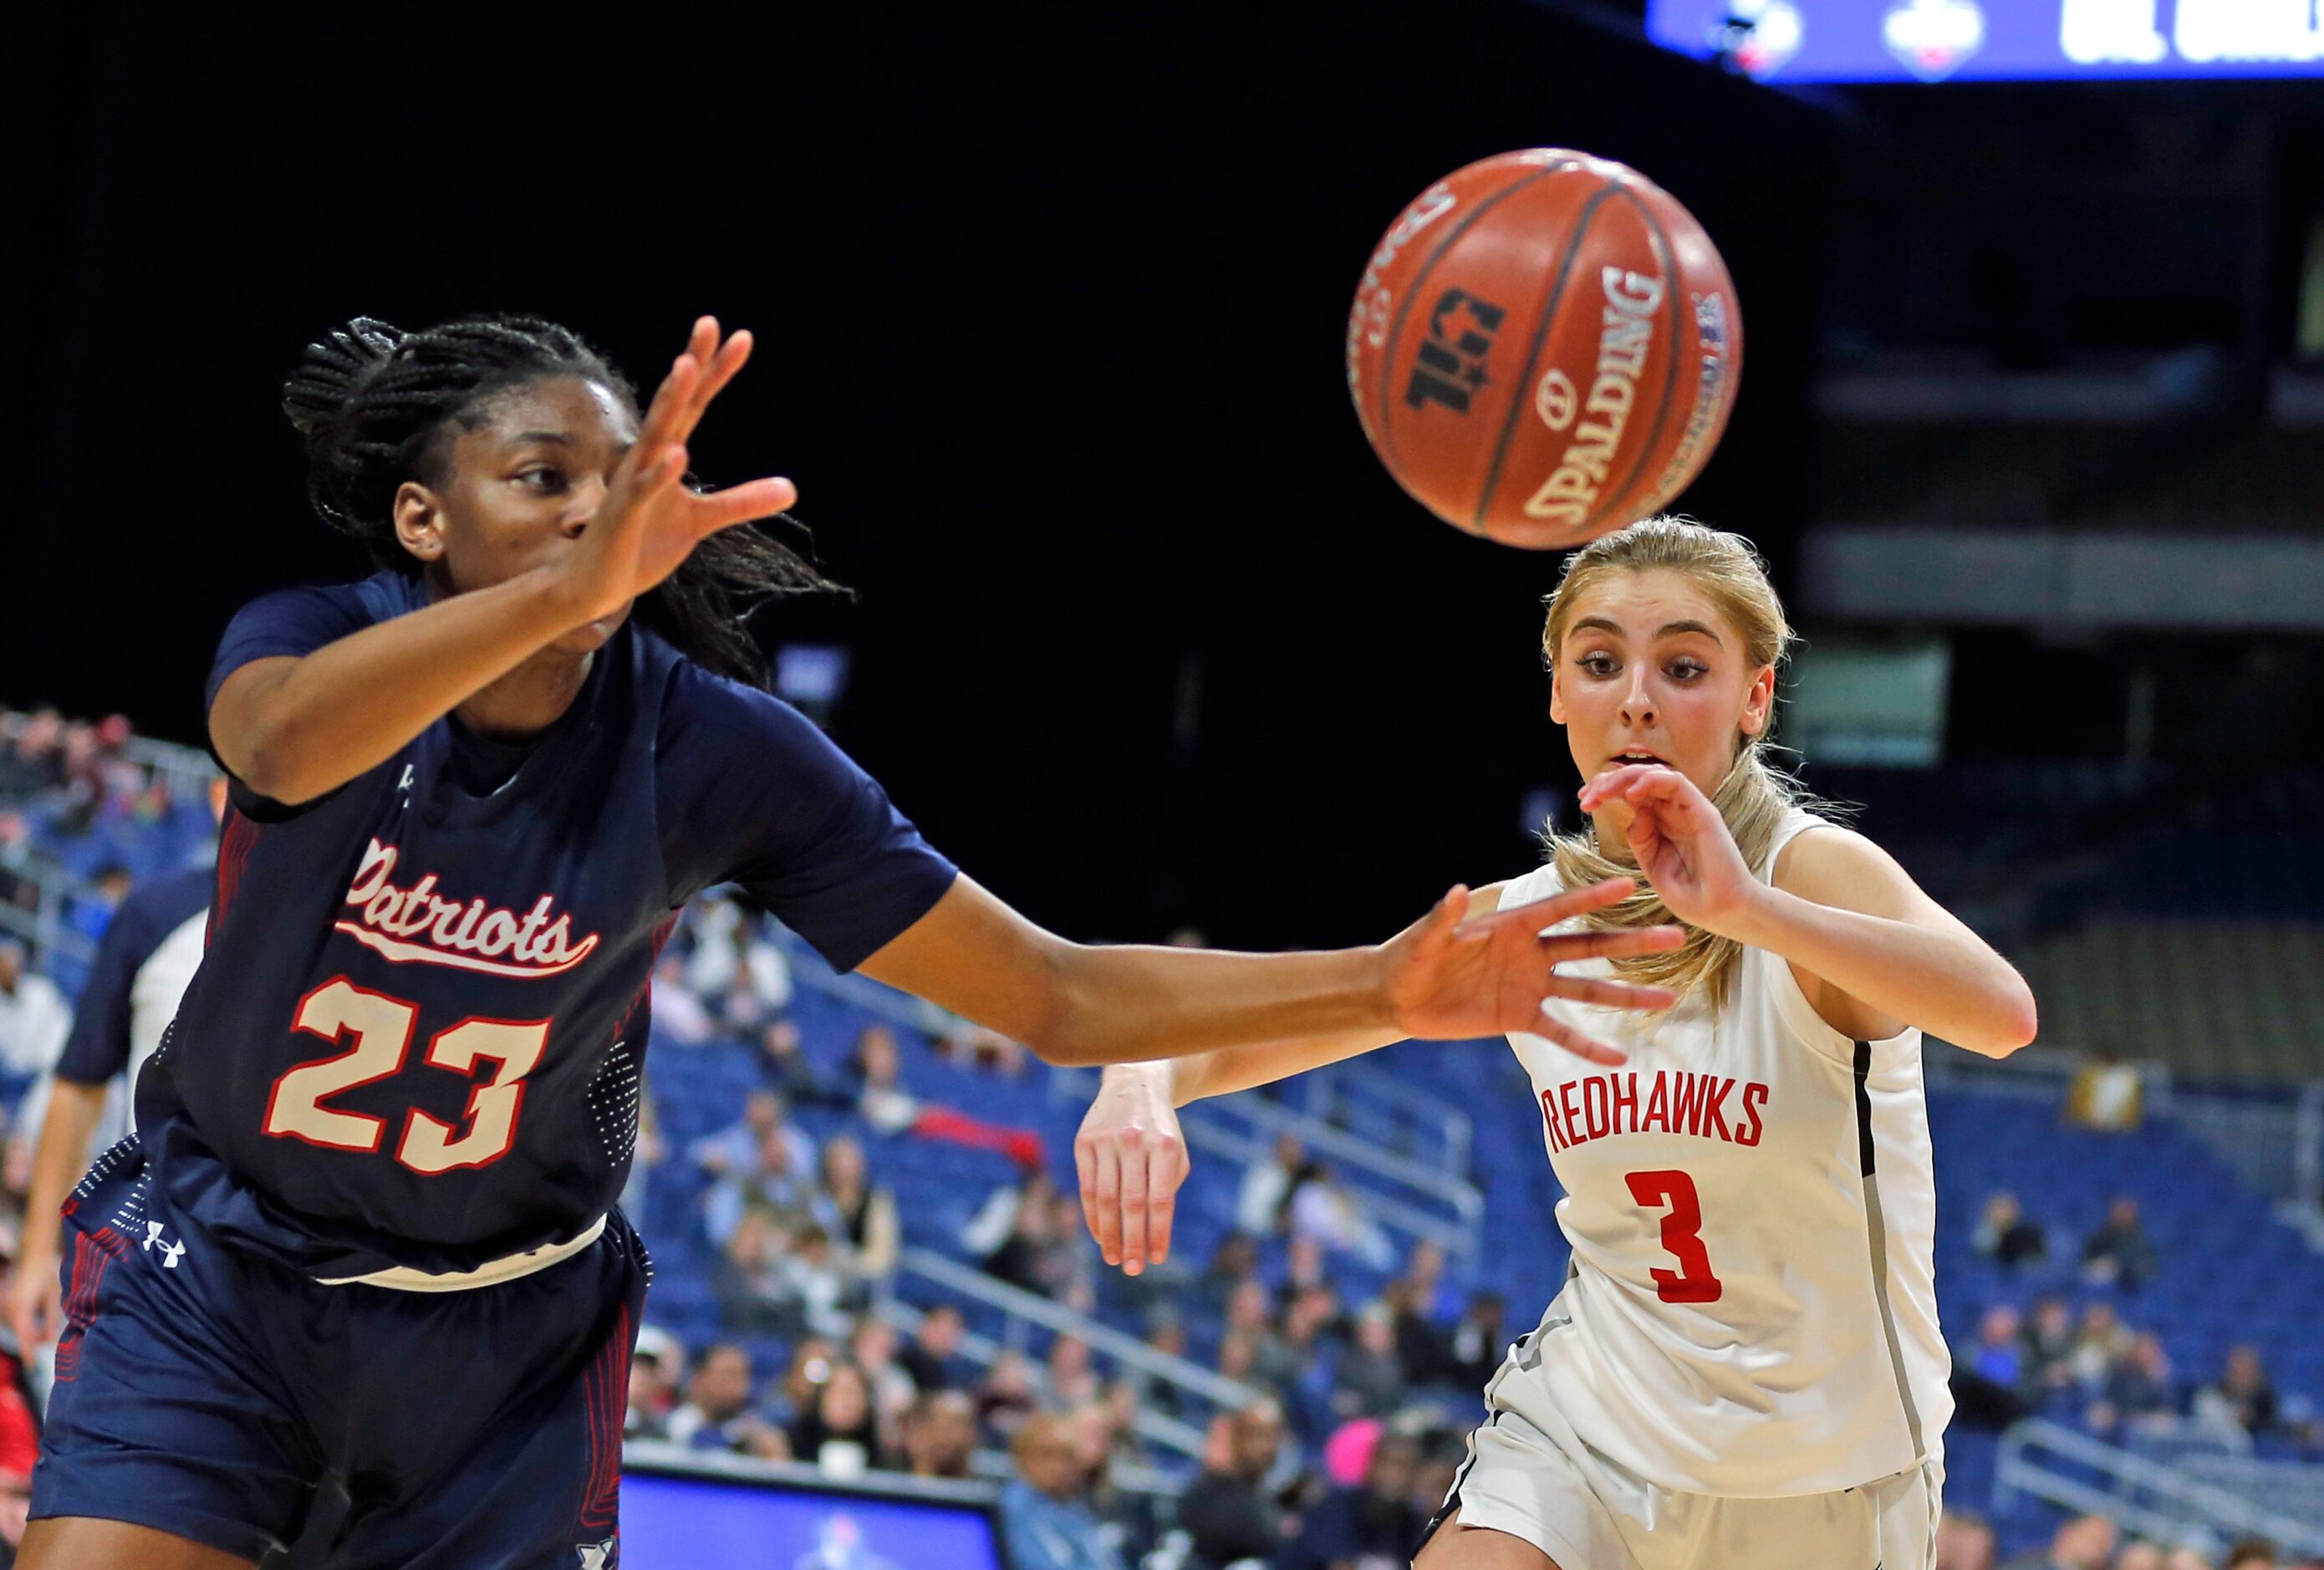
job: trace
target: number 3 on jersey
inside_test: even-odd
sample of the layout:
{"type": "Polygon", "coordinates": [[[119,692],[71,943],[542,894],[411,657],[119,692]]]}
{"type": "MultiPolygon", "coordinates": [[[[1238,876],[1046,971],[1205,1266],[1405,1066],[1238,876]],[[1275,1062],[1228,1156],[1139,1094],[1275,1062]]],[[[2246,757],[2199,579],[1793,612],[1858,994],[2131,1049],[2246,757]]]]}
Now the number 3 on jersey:
{"type": "MultiPolygon", "coordinates": [[[[355,1044],[346,1052],[294,1066],[274,1082],[263,1126],[266,1133],[326,1148],[371,1152],[380,1150],[386,1125],[381,1118],[325,1107],[325,1098],[393,1076],[403,1067],[420,1011],[414,1004],[337,979],[309,993],[300,1005],[295,1027],[335,1042],[351,1032],[355,1044]]],[[[496,1072],[469,1094],[463,1132],[415,1108],[409,1113],[395,1154],[400,1163],[423,1175],[487,1165],[505,1155],[513,1143],[526,1076],[538,1065],[545,1048],[549,1022],[467,1019],[434,1036],[423,1058],[428,1064],[474,1078],[481,1058],[493,1061],[496,1072]]]]}
{"type": "Polygon", "coordinates": [[[1661,1245],[1680,1263],[1677,1271],[1658,1268],[1651,1271],[1661,1301],[1674,1303],[1709,1303],[1720,1300],[1724,1288],[1713,1272],[1700,1233],[1702,1219],[1697,1189],[1690,1174],[1674,1169],[1628,1173],[1626,1182],[1637,1205],[1654,1210],[1666,1204],[1670,1206],[1661,1224],[1661,1245]]]}

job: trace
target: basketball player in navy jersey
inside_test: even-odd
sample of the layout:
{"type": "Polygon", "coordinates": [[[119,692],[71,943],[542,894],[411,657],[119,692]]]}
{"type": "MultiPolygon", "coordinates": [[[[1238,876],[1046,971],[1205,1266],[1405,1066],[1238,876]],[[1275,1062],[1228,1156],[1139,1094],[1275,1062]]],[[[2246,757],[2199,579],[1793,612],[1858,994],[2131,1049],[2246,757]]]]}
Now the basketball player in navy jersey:
{"type": "Polygon", "coordinates": [[[209,738],[233,781],[204,962],[137,1089],[137,1133],[105,1156],[66,1204],[65,1334],[23,1564],[29,1570],[165,1570],[248,1565],[291,1536],[318,1479],[343,1475],[353,1509],[330,1562],[347,1570],[613,1567],[626,1365],[650,1269],[636,1234],[613,1205],[632,1159],[654,956],[687,899],[715,882],[741,882],[841,970],[858,969],[1018,1039],[1051,1063],[1118,1062],[1373,1027],[1437,1039],[1545,1029],[1545,999],[1657,1004],[1656,990],[1559,976],[1558,962],[1667,948],[1668,930],[1539,937],[1554,922],[1622,898],[1624,879],[1475,920],[1465,889],[1377,948],[1271,956],[1071,944],[1044,932],[958,873],[809,722],[751,683],[756,656],[733,601],[820,583],[802,560],[740,525],[793,502],[781,478],[704,493],[682,485],[687,437],[751,346],[705,318],[641,419],[627,384],[574,334],[536,319],[493,317],[409,335],[362,319],[312,347],[285,392],[323,517],[364,541],[382,571],[358,584],[268,595],[234,618],[208,680],[209,738]]]}

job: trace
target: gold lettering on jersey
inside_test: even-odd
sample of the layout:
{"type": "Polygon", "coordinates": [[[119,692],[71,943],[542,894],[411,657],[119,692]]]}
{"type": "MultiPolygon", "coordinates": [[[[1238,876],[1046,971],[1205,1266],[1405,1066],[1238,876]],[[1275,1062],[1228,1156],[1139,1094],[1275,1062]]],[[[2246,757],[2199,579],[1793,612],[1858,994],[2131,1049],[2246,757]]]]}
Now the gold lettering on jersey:
{"type": "Polygon", "coordinates": [[[1761,1112],[1770,1094],[1767,1085],[1686,1071],[1657,1070],[1642,1094],[1637,1072],[1583,1076],[1541,1093],[1540,1099],[1553,1152],[1612,1135],[1659,1132],[1685,1134],[1747,1146],[1759,1144],[1765,1128],[1761,1112]]]}
{"type": "Polygon", "coordinates": [[[1610,266],[1601,272],[1601,289],[1605,298],[1596,374],[1582,409],[1586,415],[1551,476],[1524,505],[1526,516],[1578,527],[1591,516],[1608,477],[1635,401],[1637,378],[1642,374],[1654,341],[1654,316],[1666,291],[1665,280],[1610,266]]]}
{"type": "Polygon", "coordinates": [[[511,977],[533,978],[557,974],[581,962],[600,942],[595,932],[573,938],[569,915],[555,912],[553,895],[542,894],[524,914],[489,905],[482,899],[447,899],[437,893],[438,876],[429,872],[406,889],[390,882],[400,852],[372,838],[343,902],[358,911],[354,919],[337,921],[333,926],[394,963],[425,963],[511,977]]]}

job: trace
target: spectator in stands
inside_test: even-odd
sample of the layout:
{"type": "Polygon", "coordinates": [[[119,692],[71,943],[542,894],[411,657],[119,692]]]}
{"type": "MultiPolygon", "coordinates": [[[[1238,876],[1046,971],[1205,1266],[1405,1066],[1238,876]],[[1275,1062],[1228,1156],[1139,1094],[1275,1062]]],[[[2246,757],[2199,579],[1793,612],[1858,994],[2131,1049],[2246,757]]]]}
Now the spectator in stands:
{"type": "Polygon", "coordinates": [[[933,1048],[937,1056],[960,1066],[1017,1078],[1024,1073],[1028,1054],[1024,1045],[987,1028],[963,1020],[955,1022],[934,1041],[933,1048]]]}
{"type": "Polygon", "coordinates": [[[899,1360],[899,1337],[894,1326],[870,1312],[856,1318],[848,1344],[848,1354],[864,1375],[875,1412],[891,1450],[899,1446],[902,1421],[917,1398],[918,1388],[899,1360]]]}
{"type": "Polygon", "coordinates": [[[713,899],[696,904],[691,922],[695,946],[686,969],[687,984],[731,1034],[749,1038],[769,1019],[788,1006],[794,992],[788,964],[781,950],[733,900],[713,899]]]}
{"type": "Polygon", "coordinates": [[[1385,1233],[1352,1192],[1338,1182],[1333,1168],[1323,1163],[1312,1163],[1294,1184],[1287,1205],[1288,1225],[1294,1240],[1311,1239],[1331,1251],[1350,1254],[1374,1270],[1385,1270],[1393,1264],[1393,1250],[1385,1233]]]}
{"type": "Polygon", "coordinates": [[[960,1388],[964,1382],[959,1372],[959,1346],[964,1325],[960,1309],[950,1304],[938,1304],[926,1311],[910,1344],[899,1352],[898,1362],[908,1372],[918,1390],[925,1394],[960,1388]]]}
{"type": "Polygon", "coordinates": [[[61,785],[65,778],[60,748],[62,719],[55,708],[42,707],[27,715],[11,746],[0,754],[0,803],[26,801],[61,785]]]}
{"type": "Polygon", "coordinates": [[[2021,1336],[2021,1316],[2014,1306],[1999,1303],[1987,1308],[1981,1318],[1978,1341],[1955,1355],[1951,1386],[1956,1398],[1959,1420],[1969,1426],[2000,1429],[2025,1415],[2027,1391],[2034,1366],[2021,1336]]]}
{"type": "Polygon", "coordinates": [[[2107,1570],[2116,1543],[2116,1528],[2106,1517],[2092,1514],[2073,1518],[2058,1529],[2049,1548],[2034,1550],[2008,1561],[2002,1570],[2107,1570]]]}
{"type": "Polygon", "coordinates": [[[1448,1381],[1465,1390],[1481,1390],[1502,1362],[1512,1341],[1506,1327],[1506,1301],[1501,1293],[1486,1288],[1471,1292],[1462,1315],[1453,1327],[1449,1339],[1448,1381]]]}
{"type": "Polygon", "coordinates": [[[1244,1171],[1239,1188],[1234,1210],[1235,1225],[1240,1233],[1252,1237],[1270,1236],[1283,1230],[1286,1220],[1286,1206],[1294,1180],[1306,1169],[1305,1153],[1297,1140],[1289,1134],[1278,1134],[1268,1157],[1251,1163],[1244,1171]]]}
{"type": "Polygon", "coordinates": [[[1936,1532],[1934,1570],[1994,1570],[1997,1555],[1997,1541],[1991,1525],[1974,1513],[1948,1507],[1942,1512],[1936,1532]]]}
{"type": "Polygon", "coordinates": [[[689,1159],[715,1178],[743,1176],[766,1170],[765,1148],[770,1139],[779,1140],[788,1158],[781,1170],[801,1176],[815,1171],[817,1153],[811,1138],[788,1122],[788,1107],[783,1098],[772,1090],[761,1089],[748,1094],[742,1120],[696,1140],[688,1150],[689,1159]]]}
{"type": "Polygon", "coordinates": [[[776,1126],[761,1133],[756,1159],[744,1167],[730,1170],[705,1193],[701,1202],[705,1233],[713,1242],[724,1244],[746,1210],[758,1210],[769,1215],[784,1232],[796,1237],[815,1224],[819,1196],[811,1168],[797,1165],[802,1136],[786,1126],[776,1126]]]}
{"type": "Polygon", "coordinates": [[[742,1211],[727,1235],[710,1282],[724,1328],[747,1335],[792,1336],[807,1327],[805,1306],[795,1289],[788,1266],[791,1235],[765,1209],[751,1206],[742,1211]]]}
{"type": "Polygon", "coordinates": [[[705,1349],[690,1381],[687,1401],[671,1413],[667,1428],[670,1442],[697,1449],[722,1450],[774,1459],[788,1459],[790,1453],[781,1433],[770,1427],[749,1410],[752,1375],[750,1354],[742,1346],[720,1343],[705,1349]]]}
{"type": "Polygon", "coordinates": [[[822,1154],[821,1191],[815,1202],[817,1215],[834,1240],[840,1267],[852,1281],[866,1285],[884,1279],[894,1271],[900,1242],[899,1215],[892,1191],[872,1183],[863,1148],[852,1136],[837,1135],[826,1141],[822,1154]]]}
{"type": "Polygon", "coordinates": [[[2214,1570],[2208,1556],[2194,1547],[2183,1546],[2172,1551],[2166,1562],[2165,1570],[2214,1570]]]}
{"type": "Polygon", "coordinates": [[[1407,1257],[1401,1283],[1410,1288],[1412,1310],[1429,1325],[1441,1325],[1457,1317],[1459,1307],[1457,1295],[1444,1281],[1446,1260],[1443,1245],[1433,1238],[1416,1238],[1407,1257]]]}
{"type": "Polygon", "coordinates": [[[2020,1383],[2021,1391],[2031,1404],[2039,1405],[2052,1393],[2073,1383],[2072,1356],[2075,1349],[2075,1331],[2069,1305],[2061,1298],[2051,1296],[2037,1300],[2033,1316],[2022,1328],[2026,1362],[2020,1383]]]}
{"type": "Polygon", "coordinates": [[[1259,1400],[1230,1416],[1222,1415],[1212,1424],[1205,1448],[1204,1469],[1180,1500],[1179,1522],[1193,1542],[1185,1570],[1220,1570],[1242,1559],[1271,1561],[1298,1529],[1298,1522],[1265,1492],[1265,1483],[1275,1466],[1284,1436],[1284,1414],[1273,1401],[1259,1400]]]}
{"type": "Polygon", "coordinates": [[[1990,1258],[2005,1269],[2012,1269],[2021,1263],[2047,1257],[2047,1240],[2042,1226],[2024,1214],[2015,1194],[2000,1190],[1988,1197],[1983,1216],[1972,1237],[1976,1251],[1990,1258]]]}
{"type": "Polygon", "coordinates": [[[1431,1512],[1417,1504],[1416,1482],[1421,1461],[1421,1445],[1408,1436],[1384,1433],[1373,1446],[1361,1485],[1332,1491],[1305,1516],[1297,1538],[1274,1561],[1277,1570],[1350,1570],[1357,1566],[1406,1565],[1431,1512]]]}
{"type": "MultiPolygon", "coordinates": [[[[857,1113],[879,1134],[892,1136],[908,1131],[918,1137],[1002,1152],[1028,1170],[1046,1166],[1046,1151],[1039,1135],[1033,1131],[989,1123],[952,1108],[927,1104],[907,1092],[901,1081],[901,1051],[892,1030],[875,1023],[860,1032],[850,1067],[856,1077],[857,1113]]],[[[1077,1232],[1079,1213],[1077,1201],[1074,1213],[1077,1232]]]]}
{"type": "Polygon", "coordinates": [[[798,1025],[788,1019],[777,1019],[768,1023],[760,1037],[760,1065],[767,1085],[793,1106],[852,1107],[855,1101],[843,1091],[825,1083],[806,1055],[798,1025]]]}
{"type": "Polygon", "coordinates": [[[2129,1195],[2114,1197],[2105,1220],[2086,1242],[2080,1254],[2084,1279],[2097,1285],[2116,1285],[2129,1292],[2154,1277],[2158,1267],[2157,1252],[2144,1229],[2136,1199],[2129,1195]]]}
{"type": "Polygon", "coordinates": [[[619,1200],[623,1214],[641,1223],[648,1214],[647,1206],[652,1174],[669,1156],[668,1145],[661,1130],[658,1104],[650,1087],[641,1084],[637,1111],[637,1129],[632,1168],[619,1200]]]}
{"type": "Polygon", "coordinates": [[[826,1381],[840,1354],[835,1343],[817,1334],[801,1336],[792,1346],[791,1360],[779,1384],[764,1403],[765,1416],[770,1423],[787,1431],[803,1412],[812,1408],[821,1385],[826,1381]]]}
{"type": "Polygon", "coordinates": [[[1223,1237],[1194,1288],[1198,1298],[1214,1313],[1224,1314],[1237,1287],[1244,1280],[1255,1278],[1259,1268],[1258,1244],[1252,1235],[1238,1232],[1223,1237]]]}
{"type": "Polygon", "coordinates": [[[853,1478],[871,1469],[891,1466],[865,1375],[851,1361],[835,1361],[812,1399],[792,1420],[788,1436],[792,1456],[838,1478],[853,1478]]]}
{"type": "Polygon", "coordinates": [[[1332,1280],[1325,1245],[1319,1237],[1309,1235],[1291,1237],[1286,1252],[1285,1286],[1286,1293],[1311,1287],[1330,1287],[1332,1280]]]}
{"type": "Polygon", "coordinates": [[[1423,1385],[1444,1381],[1451,1354],[1445,1334],[1417,1305],[1425,1288],[1409,1276],[1390,1283],[1382,1292],[1381,1303],[1392,1319],[1395,1353],[1409,1383],[1423,1385]]]}
{"type": "Polygon", "coordinates": [[[1394,1316],[1384,1304],[1375,1303],[1365,1307],[1356,1316],[1353,1342],[1337,1359],[1331,1405],[1335,1415],[1344,1419],[1360,1417],[1387,1418],[1400,1407],[1406,1382],[1406,1372],[1397,1353],[1394,1316]]]}
{"type": "Polygon", "coordinates": [[[977,1439],[977,1419],[974,1401],[964,1390],[934,1390],[917,1397],[903,1423],[903,1448],[910,1473],[918,1477],[965,1479],[972,1475],[972,1461],[977,1439]]]}
{"type": "Polygon", "coordinates": [[[60,990],[47,976],[27,970],[25,947],[13,938],[0,937],[0,1072],[29,1080],[51,1069],[56,1062],[70,1028],[70,1011],[60,990]]]}
{"type": "MultiPolygon", "coordinates": [[[[1059,1193],[1046,1170],[1035,1169],[1016,1187],[1004,1238],[983,1258],[986,1271],[1006,1283],[1059,1300],[1068,1298],[1081,1273],[1078,1205],[1065,1214],[1066,1227],[1060,1227],[1059,1193]]],[[[970,1227],[972,1240],[991,1236],[998,1213],[995,1208],[1011,1190],[1003,1190],[970,1227]]]]}
{"type": "Polygon", "coordinates": [[[2068,1359],[2074,1381],[2089,1393],[2101,1390],[2115,1364],[2127,1353],[2133,1339],[2109,1303],[2095,1302],[2086,1306],[2068,1359]]]}
{"type": "Polygon", "coordinates": [[[1093,1474],[1075,1418],[1061,1414],[1039,1414],[1028,1418],[1018,1431],[1011,1446],[1018,1473],[1001,1492],[1001,1511],[1012,1562],[1022,1570],[1123,1570],[1123,1561],[1085,1501],[1093,1474]]]}
{"type": "Polygon", "coordinates": [[[2165,1554],[2162,1546],[2140,1538],[2125,1545],[2116,1556],[2111,1570],[2166,1570],[2165,1554]]]}
{"type": "Polygon", "coordinates": [[[625,1438],[669,1439],[669,1420],[676,1403],[676,1387],[683,1359],[674,1340],[658,1327],[649,1325],[641,1329],[632,1360],[623,1433],[625,1438]]]}
{"type": "Polygon", "coordinates": [[[2238,1429],[2255,1438],[2275,1428],[2278,1417],[2278,1398],[2255,1345],[2245,1344],[2231,1347],[2220,1379],[2198,1390],[2192,1405],[2195,1423],[2220,1431],[2238,1429]]]}
{"type": "Polygon", "coordinates": [[[2278,1560],[2277,1551],[2272,1543],[2261,1538],[2245,1538],[2237,1541],[2230,1547],[2226,1556],[2220,1562],[2219,1570],[2276,1570],[2278,1560]]]}
{"type": "Polygon", "coordinates": [[[684,962],[678,955],[665,952],[657,962],[651,982],[651,1027],[653,1038],[690,1046],[707,1041],[715,1032],[715,1022],[702,1004],[684,983],[684,962]]]}
{"type": "Polygon", "coordinates": [[[2150,1332],[2135,1335],[2127,1353],[2109,1369],[2101,1399],[2089,1414],[2090,1427],[2103,1435],[2123,1427],[2135,1431],[2156,1431],[2175,1426],[2177,1398],[2167,1357],[2159,1336],[2150,1332]]]}
{"type": "Polygon", "coordinates": [[[798,1304],[805,1324],[816,1332],[840,1338],[850,1334],[854,1315],[869,1302],[868,1288],[852,1279],[840,1265],[828,1234],[821,1225],[810,1222],[798,1230],[779,1264],[784,1298],[798,1304]]]}
{"type": "Polygon", "coordinates": [[[1003,1439],[1011,1437],[1026,1418],[1038,1408],[1029,1367],[1022,1355],[1010,1350],[1000,1353],[976,1389],[979,1424],[984,1431],[1003,1439]]]}
{"type": "Polygon", "coordinates": [[[1051,1409],[1068,1410],[1095,1403],[1102,1398],[1102,1385],[1094,1370],[1089,1344],[1076,1335],[1058,1334],[1052,1341],[1047,1360],[1048,1399],[1047,1404],[1051,1409]]]}

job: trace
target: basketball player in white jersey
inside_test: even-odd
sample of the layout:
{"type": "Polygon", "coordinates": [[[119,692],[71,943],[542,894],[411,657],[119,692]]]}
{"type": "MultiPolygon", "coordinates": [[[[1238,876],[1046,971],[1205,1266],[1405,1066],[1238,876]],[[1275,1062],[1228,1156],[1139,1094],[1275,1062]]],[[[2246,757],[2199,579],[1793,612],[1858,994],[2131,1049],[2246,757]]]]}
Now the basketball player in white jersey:
{"type": "MultiPolygon", "coordinates": [[[[1554,839],[1549,865],[1474,894],[1472,916],[1629,872],[1646,880],[1631,900],[1576,922],[1633,928],[1675,920],[1685,938],[1675,950],[1572,967],[1668,990],[1669,1007],[1647,1013],[1553,997],[1536,1032],[1508,1037],[1531,1080],[1572,1257],[1565,1286],[1487,1387],[1488,1418],[1415,1564],[1433,1570],[1929,1570],[1939,1510],[1950,1366],[1932,1288],[1934,1187],[1919,1052],[1923,1030],[1989,1056],[2006,1056],[2035,1034],[2034,1000],[2015,971],[1867,839],[1812,815],[1760,755],[1790,630],[1760,562],[1739,536],[1659,518],[1602,538],[1572,558],[1547,618],[1552,709],[1584,778],[1585,832],[1554,839]]],[[[1187,1168],[1172,1107],[1279,1077],[1387,1044],[1379,1033],[1289,1041],[1110,1069],[1076,1146],[1085,1208],[1107,1259],[1134,1271],[1167,1252],[1172,1197],[1187,1168]]]]}

